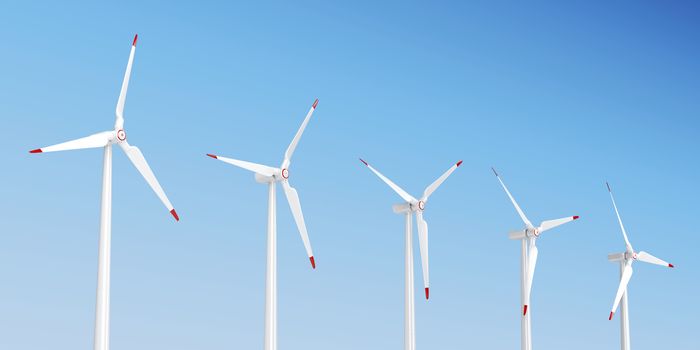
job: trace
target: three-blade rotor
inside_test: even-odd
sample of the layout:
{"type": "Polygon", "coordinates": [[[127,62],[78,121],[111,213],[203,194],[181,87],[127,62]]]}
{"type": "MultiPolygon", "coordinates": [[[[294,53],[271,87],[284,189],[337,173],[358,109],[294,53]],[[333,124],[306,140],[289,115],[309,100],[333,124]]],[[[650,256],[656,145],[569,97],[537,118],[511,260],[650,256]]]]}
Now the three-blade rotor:
{"type": "Polygon", "coordinates": [[[409,194],[361,158],[360,161],[372,171],[376,175],[399,195],[406,203],[406,210],[415,213],[418,230],[419,245],[424,283],[426,299],[429,299],[429,264],[428,241],[428,225],[423,217],[423,213],[426,204],[431,194],[462,164],[461,160],[452,166],[436,180],[426,188],[422,197],[418,200],[409,194]]]}
{"type": "Polygon", "coordinates": [[[536,241],[540,234],[544,232],[572,221],[577,220],[580,216],[571,216],[558,219],[542,221],[538,227],[535,227],[527,217],[514,198],[495,169],[491,168],[516,210],[518,214],[526,226],[524,230],[511,232],[510,237],[513,239],[523,239],[527,240],[527,246],[528,246],[526,259],[527,265],[525,280],[525,288],[524,293],[525,295],[523,309],[523,316],[527,315],[528,307],[530,303],[530,297],[538,255],[538,249],[536,245],[536,241]]]}
{"type": "Polygon", "coordinates": [[[611,320],[618,307],[623,295],[626,293],[627,287],[633,273],[632,263],[637,260],[648,263],[673,268],[675,266],[644,251],[639,252],[635,252],[629,240],[616,204],[610,185],[606,181],[606,185],[610,195],[611,199],[626,246],[626,250],[623,254],[622,260],[624,261],[624,266],[614,301],[609,316],[609,320],[611,320]]]}
{"type": "Polygon", "coordinates": [[[256,174],[256,178],[260,177],[265,182],[281,182],[286,197],[312,267],[315,269],[316,265],[305,222],[297,190],[292,187],[289,183],[289,168],[292,156],[302,135],[314,112],[318,104],[318,99],[316,99],[287,149],[280,167],[277,168],[255,163],[209,154],[208,156],[247,170],[256,174]]]}
{"type": "Polygon", "coordinates": [[[29,153],[40,153],[105,147],[111,144],[118,144],[126,154],[129,159],[169,211],[174,218],[179,221],[179,217],[148,164],[142,153],[137,147],[129,145],[126,139],[126,134],[123,127],[124,123],[124,117],[123,113],[130,76],[133,63],[138,35],[134,36],[128,62],[120,93],[115,111],[116,117],[114,130],[102,132],[85,137],[50,146],[34,149],[29,153]]]}

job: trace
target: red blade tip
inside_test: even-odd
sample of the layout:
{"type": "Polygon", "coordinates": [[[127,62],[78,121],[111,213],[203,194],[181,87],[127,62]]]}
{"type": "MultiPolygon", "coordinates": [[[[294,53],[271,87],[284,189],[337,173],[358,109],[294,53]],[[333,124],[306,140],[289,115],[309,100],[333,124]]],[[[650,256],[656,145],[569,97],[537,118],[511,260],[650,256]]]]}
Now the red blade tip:
{"type": "Polygon", "coordinates": [[[674,265],[669,263],[668,266],[668,267],[673,268],[674,268],[674,265]]]}
{"type": "Polygon", "coordinates": [[[609,316],[609,320],[612,320],[614,313],[615,312],[611,312],[609,316]]]}
{"type": "Polygon", "coordinates": [[[368,166],[368,163],[361,158],[359,159],[364,165],[368,166]]]}
{"type": "Polygon", "coordinates": [[[523,311],[523,315],[524,317],[527,313],[528,305],[524,305],[523,311]]]}
{"type": "Polygon", "coordinates": [[[171,215],[177,220],[175,221],[179,221],[179,217],[176,211],[174,210],[176,209],[174,209],[170,211],[171,215]]]}
{"type": "Polygon", "coordinates": [[[29,153],[42,153],[42,150],[40,149],[36,149],[29,151],[29,153]]]}
{"type": "Polygon", "coordinates": [[[207,156],[212,157],[210,158],[218,159],[216,155],[211,154],[207,154],[207,156]]]}
{"type": "Polygon", "coordinates": [[[133,40],[132,45],[132,46],[136,46],[136,45],[138,38],[138,34],[136,34],[133,40]]]}
{"type": "Polygon", "coordinates": [[[429,287],[427,287],[426,289],[425,287],[425,292],[426,300],[430,299],[429,298],[429,287]]]}
{"type": "Polygon", "coordinates": [[[457,162],[456,165],[458,167],[462,164],[462,160],[461,160],[457,162]]]}
{"type": "Polygon", "coordinates": [[[313,256],[312,256],[309,258],[313,269],[317,268],[316,267],[315,260],[313,256]]]}
{"type": "Polygon", "coordinates": [[[319,101],[317,98],[313,104],[312,108],[315,109],[317,106],[319,101]]]}
{"type": "Polygon", "coordinates": [[[573,216],[573,220],[575,220],[579,219],[579,216],[573,216]]]}

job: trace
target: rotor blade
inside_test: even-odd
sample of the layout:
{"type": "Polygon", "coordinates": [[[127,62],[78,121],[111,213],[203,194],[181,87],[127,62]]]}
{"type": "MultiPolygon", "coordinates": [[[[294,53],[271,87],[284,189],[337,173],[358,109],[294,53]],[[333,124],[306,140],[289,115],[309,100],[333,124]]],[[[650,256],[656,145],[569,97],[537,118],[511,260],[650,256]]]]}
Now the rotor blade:
{"type": "Polygon", "coordinates": [[[106,131],[85,137],[69,141],[54,145],[36,149],[29,151],[31,153],[38,153],[71,150],[95,148],[103,147],[107,145],[114,135],[114,131],[106,131]]]}
{"type": "Polygon", "coordinates": [[[428,238],[428,224],[424,219],[422,210],[418,210],[416,213],[416,218],[418,229],[418,234],[422,268],[424,283],[426,300],[429,299],[429,261],[428,238]]]}
{"type": "Polygon", "coordinates": [[[435,181],[425,189],[422,199],[421,200],[426,203],[430,195],[442,184],[462,163],[461,159],[455,164],[451,167],[442,175],[435,181]]]}
{"type": "Polygon", "coordinates": [[[285,153],[282,168],[287,168],[291,160],[292,154],[293,154],[302,135],[310,119],[318,104],[318,99],[316,99],[306,116],[300,127],[287,149],[285,153]]]}
{"type": "Polygon", "coordinates": [[[540,225],[539,228],[540,233],[564,224],[575,220],[579,219],[579,216],[570,216],[568,217],[559,219],[543,221],[540,225]]]}
{"type": "Polygon", "coordinates": [[[210,157],[236,166],[259,174],[265,176],[272,176],[278,173],[278,169],[271,167],[263,165],[250,162],[223,157],[211,154],[206,155],[210,157]]]}
{"type": "Polygon", "coordinates": [[[532,224],[525,215],[507,188],[504,183],[501,179],[499,175],[493,167],[492,169],[493,171],[505,191],[510,199],[519,215],[528,228],[533,228],[534,226],[532,224]]]}
{"type": "Polygon", "coordinates": [[[637,260],[644,262],[672,268],[674,268],[674,265],[669,263],[654,256],[644,251],[640,251],[637,256],[637,260]]]}
{"type": "Polygon", "coordinates": [[[614,302],[610,313],[609,320],[612,320],[614,314],[620,302],[623,295],[626,291],[627,286],[631,277],[633,273],[633,270],[631,266],[631,261],[628,261],[624,269],[621,277],[620,282],[614,302]]]}
{"type": "Polygon", "coordinates": [[[119,130],[123,128],[123,113],[129,81],[131,73],[132,67],[138,35],[137,33],[133,40],[129,58],[126,69],[122,85],[115,112],[116,116],[115,129],[119,130]]]}
{"type": "Polygon", "coordinates": [[[315,270],[315,262],[307,231],[302,211],[298,194],[294,188],[290,186],[287,180],[282,181],[282,185],[295,221],[308,256],[312,266],[315,270]]]}
{"type": "Polygon", "coordinates": [[[367,162],[360,158],[360,161],[364,164],[373,172],[383,181],[388,185],[400,196],[406,201],[411,203],[417,201],[417,200],[398,186],[379,172],[370,165],[367,162]]]}
{"type": "Polygon", "coordinates": [[[619,222],[620,227],[622,231],[625,242],[626,243],[627,251],[633,252],[634,251],[632,246],[631,243],[630,243],[623,224],[612,192],[609,183],[606,182],[606,183],[614,208],[616,214],[619,222]]]}
{"type": "Polygon", "coordinates": [[[179,217],[151,169],[139,148],[134,146],[129,145],[126,141],[119,142],[119,144],[126,154],[132,163],[136,168],[169,211],[174,218],[179,222],[179,217]]]}
{"type": "Polygon", "coordinates": [[[535,244],[535,238],[530,238],[530,246],[528,256],[528,269],[526,279],[526,285],[525,302],[523,310],[523,315],[527,315],[527,310],[530,303],[530,299],[535,270],[536,265],[538,256],[538,249],[535,244]]]}

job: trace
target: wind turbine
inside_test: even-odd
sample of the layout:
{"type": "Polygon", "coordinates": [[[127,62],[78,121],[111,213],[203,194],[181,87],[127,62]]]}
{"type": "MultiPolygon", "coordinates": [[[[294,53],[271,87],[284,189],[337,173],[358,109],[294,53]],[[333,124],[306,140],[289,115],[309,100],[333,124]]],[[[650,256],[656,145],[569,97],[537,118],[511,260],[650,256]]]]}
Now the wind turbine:
{"type": "Polygon", "coordinates": [[[111,230],[112,167],[112,145],[116,144],[120,146],[132,163],[144,178],[175,219],[179,221],[179,217],[149,166],[139,148],[130,145],[126,139],[123,114],[127,91],[138,35],[135,35],[116,108],[116,122],[113,130],[102,132],[74,140],[33,150],[29,153],[40,153],[91,148],[104,148],[100,232],[98,256],[98,278],[94,341],[94,350],[109,350],[110,280],[111,230]]]}
{"type": "Polygon", "coordinates": [[[255,173],[255,180],[260,183],[267,183],[269,189],[268,200],[267,262],[266,275],[265,321],[264,350],[277,350],[277,276],[276,197],[276,183],[281,182],[295,221],[312,267],[316,268],[314,257],[310,243],[297,191],[289,183],[290,174],[288,169],[291,163],[291,157],[310,119],[318,104],[318,99],[316,99],[286,151],[282,163],[279,168],[208,154],[208,156],[255,173]]]}
{"type": "Polygon", "coordinates": [[[423,213],[426,204],[431,194],[462,164],[461,160],[451,167],[435,181],[426,188],[420,200],[416,199],[398,186],[362,159],[359,160],[365,165],[398,194],[406,202],[393,205],[393,211],[398,214],[405,214],[405,308],[404,331],[404,350],[415,350],[415,328],[414,295],[413,245],[412,228],[412,218],[411,214],[415,213],[418,230],[419,243],[426,300],[429,298],[429,270],[428,247],[428,226],[423,217],[423,213]]]}
{"type": "Polygon", "coordinates": [[[620,265],[620,282],[608,320],[612,320],[614,314],[619,304],[621,312],[621,350],[630,350],[629,319],[629,314],[627,299],[627,286],[633,273],[632,264],[635,260],[648,263],[674,268],[674,265],[655,257],[647,252],[643,251],[636,253],[630,243],[624,227],[618,210],[609,184],[606,183],[625,242],[626,246],[625,252],[612,254],[608,254],[608,260],[614,262],[619,261],[620,265]]]}
{"type": "Polygon", "coordinates": [[[515,200],[494,168],[492,168],[493,172],[508,196],[526,227],[522,230],[514,231],[509,234],[509,239],[514,240],[521,240],[521,301],[523,305],[523,312],[521,320],[521,348],[524,350],[531,350],[531,338],[530,315],[528,312],[528,307],[530,303],[530,297],[534,275],[538,254],[538,249],[536,245],[536,241],[542,233],[556,227],[572,221],[577,220],[580,216],[571,216],[559,219],[543,221],[538,227],[534,226],[525,215],[515,200]]]}

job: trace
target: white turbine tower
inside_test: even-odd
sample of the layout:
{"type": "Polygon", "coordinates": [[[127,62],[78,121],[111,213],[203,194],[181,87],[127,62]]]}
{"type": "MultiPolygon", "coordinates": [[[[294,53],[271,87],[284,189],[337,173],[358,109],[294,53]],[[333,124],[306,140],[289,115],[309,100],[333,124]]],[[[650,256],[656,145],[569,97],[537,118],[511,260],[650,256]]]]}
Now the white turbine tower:
{"type": "Polygon", "coordinates": [[[452,173],[458,167],[462,164],[461,160],[448,169],[443,175],[426,188],[420,200],[416,199],[383,175],[362,159],[359,160],[364,164],[399,195],[406,202],[393,205],[393,211],[398,214],[405,214],[405,308],[404,331],[404,350],[415,350],[415,335],[414,286],[412,219],[411,213],[415,213],[418,230],[419,243],[426,299],[429,299],[429,269],[428,246],[428,227],[427,223],[423,218],[423,212],[429,197],[452,173]]]}
{"type": "Polygon", "coordinates": [[[612,254],[608,254],[608,260],[614,262],[620,261],[620,282],[608,320],[612,320],[614,314],[619,304],[620,305],[621,315],[621,350],[630,350],[629,319],[629,312],[627,298],[627,286],[633,273],[632,264],[635,260],[668,267],[673,269],[674,265],[655,257],[644,251],[636,253],[629,241],[618,210],[609,184],[606,183],[614,208],[625,242],[626,248],[625,252],[612,254]]]}
{"type": "Polygon", "coordinates": [[[288,180],[290,175],[289,170],[292,155],[310,119],[318,104],[318,99],[316,99],[285,153],[282,163],[279,168],[208,154],[208,156],[247,170],[254,172],[256,181],[268,184],[269,191],[267,245],[266,289],[265,308],[265,323],[264,350],[277,350],[277,276],[276,209],[276,183],[281,182],[291,210],[312,267],[315,269],[315,262],[306,227],[297,191],[290,185],[288,180]]]}
{"type": "Polygon", "coordinates": [[[112,145],[116,144],[120,146],[132,163],[144,178],[175,219],[179,221],[178,215],[157,180],[140,150],[126,141],[126,134],[123,126],[124,122],[123,113],[127,91],[138,35],[133,40],[127,67],[116,108],[116,122],[113,130],[102,132],[78,139],[30,151],[30,153],[40,153],[91,148],[104,148],[103,177],[99,247],[98,256],[98,278],[94,341],[94,350],[109,350],[110,279],[111,223],[112,175],[112,145]]]}
{"type": "Polygon", "coordinates": [[[528,313],[528,307],[530,303],[530,297],[534,275],[538,254],[538,249],[536,245],[536,241],[542,233],[556,227],[572,221],[577,220],[580,216],[571,216],[559,219],[543,221],[537,228],[530,222],[513,197],[494,168],[491,168],[514,206],[520,217],[526,225],[525,229],[511,232],[508,237],[513,240],[521,240],[521,302],[523,306],[523,311],[521,319],[521,349],[526,350],[531,350],[531,336],[530,313],[528,313]]]}

